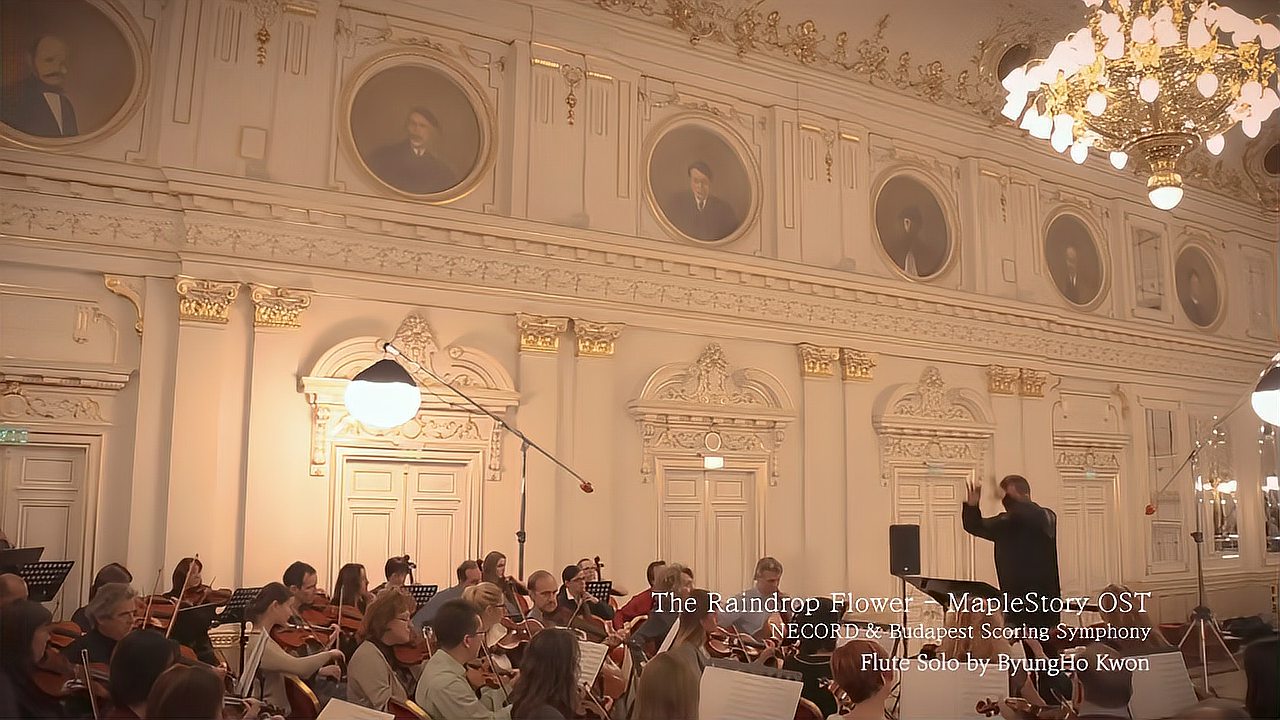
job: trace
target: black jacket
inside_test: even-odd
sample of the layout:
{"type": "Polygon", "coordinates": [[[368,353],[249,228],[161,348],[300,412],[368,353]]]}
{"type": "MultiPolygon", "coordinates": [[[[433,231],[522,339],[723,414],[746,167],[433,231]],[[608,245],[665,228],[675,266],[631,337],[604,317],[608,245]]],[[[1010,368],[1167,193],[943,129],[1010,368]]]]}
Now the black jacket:
{"type": "Polygon", "coordinates": [[[4,90],[5,97],[3,103],[3,122],[11,127],[27,134],[42,137],[71,137],[79,134],[74,107],[65,94],[59,93],[63,124],[61,129],[44,95],[45,91],[56,92],[54,88],[46,85],[33,75],[4,90]]]}
{"type": "MultiPolygon", "coordinates": [[[[993,541],[997,574],[1001,590],[1012,599],[1035,595],[1056,599],[1061,597],[1056,544],[1056,513],[1028,500],[1011,504],[1007,511],[991,518],[983,518],[977,506],[963,505],[962,517],[965,530],[974,536],[993,541]]],[[[1018,627],[1054,627],[1060,620],[1060,612],[1042,610],[1038,612],[1006,612],[1007,624],[1018,627]]]]}

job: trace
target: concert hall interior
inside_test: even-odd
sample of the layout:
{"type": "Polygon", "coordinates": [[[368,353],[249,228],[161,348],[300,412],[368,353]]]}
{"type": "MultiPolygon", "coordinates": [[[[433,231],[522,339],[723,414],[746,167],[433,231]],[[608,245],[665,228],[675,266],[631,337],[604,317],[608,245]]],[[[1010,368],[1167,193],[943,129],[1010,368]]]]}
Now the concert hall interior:
{"type": "Polygon", "coordinates": [[[0,717],[207,717],[202,692],[225,716],[366,717],[424,718],[733,717],[730,699],[752,693],[762,717],[1043,717],[1170,717],[1212,697],[1273,718],[1280,551],[1280,140],[1276,0],[0,0],[0,549],[0,717]],[[1132,671],[1132,697],[1107,705],[1108,669],[1057,676],[1046,668],[1107,650],[1153,662],[1132,671]],[[988,696],[964,674],[976,658],[1015,659],[988,696]],[[939,662],[912,675],[897,658],[939,662]]]}

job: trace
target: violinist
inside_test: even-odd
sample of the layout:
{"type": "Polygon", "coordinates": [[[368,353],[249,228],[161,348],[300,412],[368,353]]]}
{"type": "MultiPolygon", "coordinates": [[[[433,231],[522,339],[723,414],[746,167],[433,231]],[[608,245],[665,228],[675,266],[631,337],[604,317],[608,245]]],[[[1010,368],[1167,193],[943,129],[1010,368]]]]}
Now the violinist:
{"type": "Polygon", "coordinates": [[[86,612],[94,627],[62,650],[64,656],[73,664],[81,664],[81,650],[88,650],[89,662],[106,664],[110,662],[112,654],[118,642],[131,632],[137,617],[136,593],[131,586],[121,583],[112,583],[103,586],[86,608],[86,612]]]}
{"type": "Polygon", "coordinates": [[[527,588],[514,579],[506,575],[506,557],[502,552],[492,551],[485,556],[482,565],[482,581],[491,583],[498,587],[503,597],[507,616],[518,619],[522,618],[524,613],[520,601],[516,598],[517,594],[526,596],[530,593],[527,588]]]}
{"type": "Polygon", "coordinates": [[[52,619],[50,612],[38,603],[27,600],[20,600],[0,607],[0,718],[65,718],[60,699],[46,694],[36,685],[35,676],[37,664],[45,655],[51,633],[50,627],[52,619]]]}
{"type": "Polygon", "coordinates": [[[432,718],[446,718],[450,720],[491,720],[508,717],[508,711],[500,707],[502,695],[500,690],[488,686],[480,690],[478,699],[476,690],[468,679],[467,666],[478,658],[480,651],[480,620],[471,604],[460,598],[445,603],[436,614],[433,625],[440,647],[426,663],[415,694],[416,703],[432,718]]]}
{"type": "Polygon", "coordinates": [[[373,597],[368,588],[368,580],[365,568],[362,564],[348,563],[341,568],[336,579],[332,599],[344,606],[351,606],[363,613],[373,597]]]}
{"type": "Polygon", "coordinates": [[[521,673],[511,693],[512,720],[562,720],[575,717],[579,702],[578,671],[580,650],[578,640],[572,633],[559,629],[551,629],[541,632],[533,638],[525,652],[521,673]]]}
{"type": "Polygon", "coordinates": [[[293,613],[290,601],[296,596],[281,583],[270,583],[263,588],[257,597],[246,609],[246,615],[253,625],[266,636],[263,640],[265,644],[259,667],[262,678],[263,699],[269,704],[289,710],[289,705],[286,697],[284,675],[289,674],[305,679],[314,677],[339,681],[343,672],[334,664],[343,658],[340,650],[328,650],[306,657],[295,657],[287,653],[270,635],[272,629],[286,625],[293,613]]]}
{"type": "MultiPolygon", "coordinates": [[[[124,566],[118,563],[109,563],[101,568],[96,575],[90,589],[88,599],[92,601],[99,589],[105,585],[113,583],[122,583],[129,584],[133,582],[133,576],[124,566]]],[[[73,614],[71,619],[85,631],[92,629],[92,622],[87,613],[87,605],[76,610],[73,614]]]]}
{"type": "Polygon", "coordinates": [[[649,586],[640,593],[634,596],[616,612],[612,622],[614,628],[620,630],[629,621],[637,617],[650,614],[653,607],[653,594],[657,571],[665,566],[665,561],[657,560],[648,564],[646,571],[646,578],[649,586]]]}
{"type": "MultiPolygon", "coordinates": [[[[758,605],[762,607],[770,600],[781,597],[779,586],[783,571],[782,563],[771,557],[763,557],[757,563],[754,574],[754,585],[725,602],[736,607],[747,608],[758,605]]],[[[762,640],[769,633],[768,622],[772,613],[760,611],[743,610],[739,612],[723,614],[720,619],[723,627],[735,629],[762,640]]]]}
{"type": "MultiPolygon", "coordinates": [[[[212,668],[200,665],[175,665],[164,671],[156,681],[147,700],[146,713],[147,720],[221,720],[232,716],[224,710],[225,690],[222,680],[212,668]]],[[[260,717],[261,705],[256,701],[249,700],[244,702],[244,710],[235,714],[246,719],[260,717]]]]}
{"type": "Polygon", "coordinates": [[[840,620],[841,615],[830,596],[815,598],[815,610],[793,620],[799,627],[800,642],[796,653],[785,658],[781,667],[785,670],[798,672],[803,679],[802,697],[811,701],[821,710],[824,717],[838,713],[838,706],[834,697],[826,687],[831,677],[831,657],[837,643],[832,633],[818,632],[823,628],[830,628],[840,620]]]}
{"type": "Polygon", "coordinates": [[[284,573],[282,579],[283,584],[290,593],[292,607],[297,614],[311,607],[316,598],[317,588],[317,573],[314,567],[302,561],[296,561],[289,566],[284,573]]]}
{"type": "MultiPolygon", "coordinates": [[[[587,558],[582,558],[577,564],[585,575],[585,582],[595,582],[603,579],[601,571],[603,564],[598,562],[598,557],[594,560],[587,558]]],[[[623,597],[629,594],[622,586],[615,583],[611,586],[610,595],[614,596],[623,597]]],[[[603,599],[607,602],[608,598],[603,599]]]]}
{"type": "MultiPolygon", "coordinates": [[[[507,635],[507,628],[502,622],[505,616],[505,606],[501,592],[497,586],[488,582],[482,582],[477,585],[466,588],[463,593],[463,599],[474,606],[481,619],[481,640],[489,654],[495,652],[495,645],[507,635]]],[[[501,654],[491,655],[494,670],[509,672],[514,670],[508,658],[501,654]]]]}
{"type": "Polygon", "coordinates": [[[18,575],[10,573],[0,574],[0,606],[20,600],[24,600],[28,599],[28,589],[25,581],[18,575]]]}
{"type": "Polygon", "coordinates": [[[700,682],[698,675],[684,663],[666,654],[659,654],[645,665],[638,682],[635,712],[631,717],[635,720],[665,720],[697,718],[699,710],[700,682]]]}
{"type": "MultiPolygon", "coordinates": [[[[665,638],[677,621],[679,614],[670,602],[656,603],[648,618],[633,634],[633,638],[642,644],[653,643],[655,649],[665,638]]],[[[694,582],[692,570],[679,563],[672,563],[664,566],[656,575],[656,593],[669,593],[681,598],[688,597],[692,591],[694,582]]]]}
{"type": "Polygon", "coordinates": [[[879,658],[881,662],[889,660],[888,653],[878,642],[862,639],[854,639],[834,650],[831,656],[830,663],[833,690],[840,699],[840,717],[861,720],[882,720],[885,716],[885,706],[893,690],[893,671],[875,671],[875,664],[865,660],[873,656],[879,658]]]}
{"type": "MultiPolygon", "coordinates": [[[[200,661],[210,665],[219,665],[208,631],[213,619],[214,610],[212,607],[196,611],[201,617],[180,622],[177,611],[170,622],[176,623],[174,630],[169,636],[192,649],[200,661]]],[[[203,564],[198,558],[188,557],[180,560],[173,569],[171,589],[163,596],[173,599],[177,605],[177,609],[181,610],[184,602],[190,606],[203,604],[207,595],[202,576],[203,564]]]]}
{"type": "Polygon", "coordinates": [[[391,592],[382,594],[369,605],[364,614],[362,631],[363,641],[354,652],[348,665],[348,690],[347,699],[351,702],[380,711],[384,709],[389,701],[406,702],[417,684],[413,672],[400,672],[401,667],[395,656],[395,646],[410,643],[413,639],[411,620],[414,602],[407,594],[391,592]]]}
{"type": "Polygon", "coordinates": [[[533,608],[529,616],[547,625],[559,625],[556,619],[559,606],[558,597],[558,586],[552,574],[545,570],[537,570],[529,576],[528,585],[532,598],[533,608]]]}
{"type": "Polygon", "coordinates": [[[458,584],[437,592],[430,601],[421,607],[413,617],[414,628],[420,632],[425,626],[431,624],[435,614],[444,604],[453,600],[461,599],[463,591],[466,587],[479,584],[481,576],[479,565],[473,560],[465,560],[456,569],[458,584]]]}
{"type": "Polygon", "coordinates": [[[384,571],[386,582],[376,588],[372,591],[375,596],[388,589],[400,589],[405,586],[415,566],[411,561],[409,555],[391,557],[385,562],[384,571]]]}
{"type": "Polygon", "coordinates": [[[118,643],[111,659],[109,686],[113,707],[111,711],[105,716],[106,720],[137,720],[146,716],[147,699],[158,677],[167,669],[178,661],[179,655],[178,642],[166,638],[158,630],[148,629],[131,632],[118,643]]]}
{"type": "Polygon", "coordinates": [[[686,663],[700,678],[709,660],[706,646],[709,634],[717,629],[716,614],[712,606],[710,593],[703,589],[693,589],[689,595],[687,602],[683,604],[683,612],[679,615],[677,635],[666,653],[686,663]]]}

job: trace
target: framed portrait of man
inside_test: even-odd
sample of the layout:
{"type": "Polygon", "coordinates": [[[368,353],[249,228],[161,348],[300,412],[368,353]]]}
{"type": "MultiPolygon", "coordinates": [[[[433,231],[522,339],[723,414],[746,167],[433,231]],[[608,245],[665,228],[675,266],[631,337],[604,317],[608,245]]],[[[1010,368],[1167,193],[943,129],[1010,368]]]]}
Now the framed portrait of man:
{"type": "Polygon", "coordinates": [[[0,4],[0,134],[20,144],[43,148],[56,147],[84,142],[115,131],[140,106],[146,86],[148,62],[140,30],[120,5],[104,0],[3,0],[0,4]]]}
{"type": "Polygon", "coordinates": [[[1105,266],[1102,255],[1090,229],[1082,219],[1071,213],[1058,214],[1049,224],[1044,235],[1043,252],[1050,277],[1058,292],[1071,304],[1078,307],[1091,307],[1101,296],[1105,283],[1105,266]]]}
{"type": "Polygon", "coordinates": [[[1178,300],[1185,316],[1197,327],[1206,329],[1215,325],[1221,313],[1222,297],[1222,288],[1217,271],[1207,251],[1199,244],[1187,244],[1180,250],[1174,265],[1175,289],[1178,300]]]}
{"type": "Polygon", "coordinates": [[[678,239],[705,244],[724,244],[740,238],[754,222],[759,206],[759,183],[754,164],[744,142],[729,128],[711,120],[695,116],[676,118],[652,131],[647,144],[646,189],[652,211],[665,231],[678,239]]]}
{"type": "Polygon", "coordinates": [[[414,50],[380,56],[357,73],[347,93],[346,139],[358,165],[382,187],[392,192],[434,203],[450,202],[469,193],[492,163],[492,116],[485,95],[465,73],[442,58],[414,50]]]}
{"type": "Polygon", "coordinates": [[[952,258],[954,245],[951,228],[941,202],[933,190],[920,179],[910,174],[897,174],[885,180],[875,198],[874,216],[877,241],[886,258],[900,273],[913,280],[923,280],[936,277],[944,271],[952,258]]]}

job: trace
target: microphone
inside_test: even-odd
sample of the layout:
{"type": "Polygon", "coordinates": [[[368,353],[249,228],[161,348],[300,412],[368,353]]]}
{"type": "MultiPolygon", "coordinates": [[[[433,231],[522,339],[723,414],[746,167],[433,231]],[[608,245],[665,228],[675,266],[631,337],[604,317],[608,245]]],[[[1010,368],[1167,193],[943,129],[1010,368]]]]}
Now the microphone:
{"type": "Polygon", "coordinates": [[[594,492],[594,489],[591,483],[584,481],[580,481],[580,489],[585,493],[589,494],[594,492]]]}

